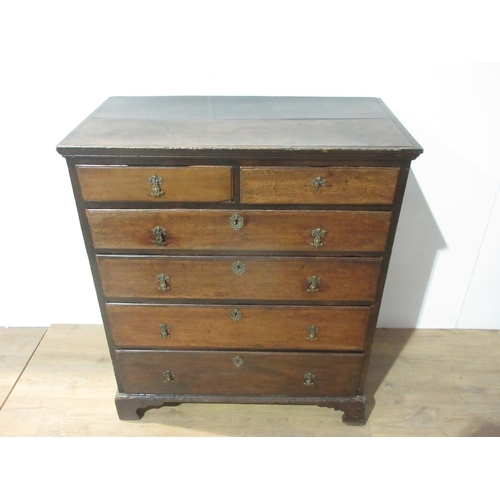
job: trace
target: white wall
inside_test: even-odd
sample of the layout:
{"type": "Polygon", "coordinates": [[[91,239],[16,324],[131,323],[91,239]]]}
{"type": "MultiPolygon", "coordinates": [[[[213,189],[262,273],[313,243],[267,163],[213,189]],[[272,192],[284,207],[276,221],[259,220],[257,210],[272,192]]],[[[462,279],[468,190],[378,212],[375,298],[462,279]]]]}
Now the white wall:
{"type": "Polygon", "coordinates": [[[397,235],[379,325],[391,327],[500,328],[500,212],[498,208],[500,179],[498,148],[500,141],[500,63],[480,62],[500,59],[495,15],[481,2],[474,2],[474,12],[457,2],[450,5],[395,2],[188,2],[101,2],[14,2],[2,8],[1,111],[2,165],[0,169],[0,325],[19,326],[101,322],[64,159],[55,152],[55,144],[110,95],[325,95],[381,97],[424,148],[424,154],[414,162],[397,235]]]}

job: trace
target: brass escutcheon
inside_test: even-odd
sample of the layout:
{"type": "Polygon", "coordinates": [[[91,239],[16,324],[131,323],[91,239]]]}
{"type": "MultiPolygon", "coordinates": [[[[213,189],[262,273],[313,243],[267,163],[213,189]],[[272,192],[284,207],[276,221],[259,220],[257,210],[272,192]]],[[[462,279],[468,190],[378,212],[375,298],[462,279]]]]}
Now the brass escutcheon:
{"type": "Polygon", "coordinates": [[[169,276],[164,274],[161,274],[157,276],[157,278],[159,282],[159,290],[164,291],[165,291],[169,290],[169,287],[167,283],[169,282],[170,278],[169,276]]]}
{"type": "Polygon", "coordinates": [[[243,366],[244,360],[241,356],[238,355],[232,358],[232,360],[233,364],[237,367],[243,366]]]}
{"type": "Polygon", "coordinates": [[[163,182],[162,178],[156,175],[152,175],[148,180],[152,187],[152,189],[151,196],[158,197],[162,196],[165,193],[161,190],[160,186],[163,182]]]}
{"type": "Polygon", "coordinates": [[[323,242],[321,239],[326,235],[326,231],[320,228],[316,228],[311,232],[311,236],[313,236],[313,242],[311,242],[311,245],[315,247],[319,247],[323,246],[323,242]]]}
{"type": "Polygon", "coordinates": [[[165,382],[174,382],[174,375],[172,371],[168,370],[164,372],[163,371],[164,381],[165,382]]]}
{"type": "Polygon", "coordinates": [[[326,186],[326,180],[323,178],[319,176],[314,179],[313,180],[311,183],[312,186],[316,187],[316,190],[319,191],[320,187],[322,187],[326,186]]]}
{"type": "Polygon", "coordinates": [[[163,227],[159,226],[156,226],[152,231],[152,232],[155,237],[155,244],[160,246],[164,246],[165,244],[165,239],[166,231],[163,227]]]}
{"type": "Polygon", "coordinates": [[[314,325],[311,325],[311,326],[307,328],[308,334],[308,335],[307,339],[313,341],[317,340],[317,335],[319,332],[319,328],[314,325]]]}
{"type": "Polygon", "coordinates": [[[243,261],[238,260],[232,264],[232,269],[234,272],[234,273],[238,275],[242,275],[245,271],[246,267],[243,261]]]}
{"type": "Polygon", "coordinates": [[[306,373],[304,376],[303,383],[308,386],[313,385],[315,377],[315,375],[311,373],[306,373]]]}
{"type": "Polygon", "coordinates": [[[243,226],[244,224],[244,218],[240,215],[236,213],[229,218],[229,219],[231,227],[236,231],[240,230],[243,226]]]}
{"type": "Polygon", "coordinates": [[[230,312],[230,316],[232,320],[236,322],[242,319],[242,312],[240,309],[236,308],[230,312]]]}
{"type": "Polygon", "coordinates": [[[170,336],[170,325],[166,324],[160,324],[159,326],[160,332],[160,336],[163,338],[169,338],[170,336]]]}
{"type": "Polygon", "coordinates": [[[318,292],[319,290],[318,286],[321,281],[321,279],[320,278],[316,276],[313,276],[308,278],[308,282],[310,285],[307,291],[310,292],[315,293],[313,292],[318,292]]]}

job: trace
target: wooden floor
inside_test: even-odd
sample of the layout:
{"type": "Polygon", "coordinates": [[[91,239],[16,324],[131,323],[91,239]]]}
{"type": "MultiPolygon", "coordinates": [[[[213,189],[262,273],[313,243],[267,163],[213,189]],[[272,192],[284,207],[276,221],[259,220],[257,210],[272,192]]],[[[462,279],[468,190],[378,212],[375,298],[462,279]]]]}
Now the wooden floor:
{"type": "Polygon", "coordinates": [[[141,421],[119,421],[114,407],[115,381],[102,327],[83,325],[54,325],[47,329],[0,329],[0,436],[500,436],[500,331],[479,330],[377,330],[368,378],[367,395],[370,402],[370,416],[365,427],[348,427],[341,422],[341,413],[330,409],[309,406],[185,404],[148,411],[141,421]]]}

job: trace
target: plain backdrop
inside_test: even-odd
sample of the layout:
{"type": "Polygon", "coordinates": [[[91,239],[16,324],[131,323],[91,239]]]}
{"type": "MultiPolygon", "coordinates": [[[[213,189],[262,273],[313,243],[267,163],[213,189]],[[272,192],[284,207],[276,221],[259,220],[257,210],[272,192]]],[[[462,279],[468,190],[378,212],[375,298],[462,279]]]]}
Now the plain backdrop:
{"type": "Polygon", "coordinates": [[[2,159],[0,174],[0,326],[44,326],[56,323],[100,323],[101,320],[64,158],[56,153],[55,145],[110,95],[253,95],[380,96],[422,146],[425,153],[413,163],[396,239],[378,326],[382,327],[459,328],[500,328],[500,157],[500,62],[500,46],[494,2],[454,3],[426,2],[163,2],[142,0],[136,4],[102,0],[98,2],[16,2],[2,4],[0,21],[1,73],[0,83],[2,159]]]}

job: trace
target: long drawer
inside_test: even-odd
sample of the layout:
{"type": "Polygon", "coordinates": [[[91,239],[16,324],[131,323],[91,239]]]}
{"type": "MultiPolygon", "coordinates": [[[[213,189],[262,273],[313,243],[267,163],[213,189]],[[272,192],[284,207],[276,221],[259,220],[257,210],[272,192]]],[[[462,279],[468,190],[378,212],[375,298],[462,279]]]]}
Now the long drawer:
{"type": "Polygon", "coordinates": [[[366,331],[372,307],[306,306],[271,306],[233,305],[229,306],[211,305],[176,305],[118,304],[106,304],[107,313],[115,346],[130,348],[189,349],[240,349],[338,351],[343,350],[363,350],[366,331]]]}
{"type": "Polygon", "coordinates": [[[381,252],[385,250],[391,215],[389,211],[336,211],[260,210],[251,211],[207,210],[86,210],[96,249],[125,249],[140,250],[162,248],[169,250],[217,250],[288,251],[354,251],[381,252]]]}
{"type": "Polygon", "coordinates": [[[302,301],[372,301],[375,296],[382,259],[378,258],[288,257],[241,257],[219,257],[129,256],[98,256],[98,262],[104,294],[109,298],[133,298],[188,299],[302,301]]]}
{"type": "Polygon", "coordinates": [[[357,205],[393,205],[399,170],[395,167],[283,167],[241,167],[241,202],[248,204],[334,204],[357,205]]]}
{"type": "Polygon", "coordinates": [[[356,396],[363,355],[359,354],[245,352],[227,351],[135,351],[117,350],[117,358],[122,379],[123,391],[128,393],[212,395],[273,395],[296,396],[356,396]]]}

